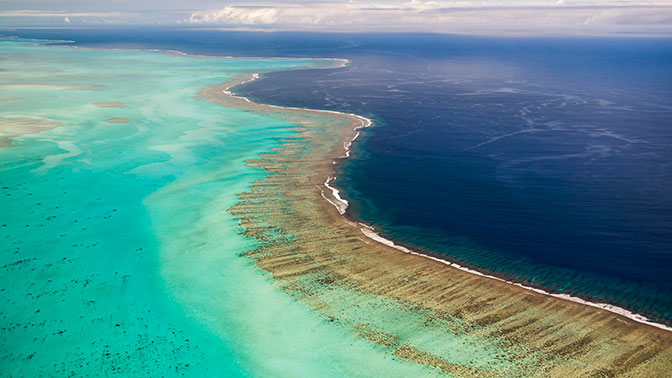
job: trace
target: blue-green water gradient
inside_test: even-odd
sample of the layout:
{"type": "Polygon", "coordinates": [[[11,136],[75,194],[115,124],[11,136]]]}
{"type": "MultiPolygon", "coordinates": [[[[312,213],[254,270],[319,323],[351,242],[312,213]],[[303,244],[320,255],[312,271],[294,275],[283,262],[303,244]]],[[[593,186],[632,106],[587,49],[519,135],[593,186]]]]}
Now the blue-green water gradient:
{"type": "Polygon", "coordinates": [[[292,123],[225,107],[198,98],[201,87],[226,81],[238,73],[326,65],[328,61],[197,58],[143,51],[88,50],[38,45],[22,40],[0,40],[0,98],[14,100],[0,102],[1,119],[44,118],[61,124],[55,129],[15,138],[13,147],[0,148],[0,364],[4,376],[226,376],[355,376],[384,372],[386,376],[414,376],[426,369],[385,356],[383,351],[329,323],[287,295],[242,253],[255,248],[255,242],[243,235],[236,219],[226,210],[237,202],[237,196],[266,174],[262,169],[247,167],[244,162],[280,144],[278,138],[293,137],[292,123]],[[126,108],[97,107],[95,102],[123,101],[126,108]],[[109,118],[129,118],[129,123],[108,123],[109,118]]]}

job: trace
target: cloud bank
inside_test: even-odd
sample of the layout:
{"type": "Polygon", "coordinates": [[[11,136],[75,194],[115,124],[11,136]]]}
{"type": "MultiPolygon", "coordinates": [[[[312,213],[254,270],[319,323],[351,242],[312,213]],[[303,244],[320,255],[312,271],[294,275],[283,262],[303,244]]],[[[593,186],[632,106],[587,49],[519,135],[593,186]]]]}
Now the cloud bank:
{"type": "MultiPolygon", "coordinates": [[[[72,26],[98,24],[157,25],[179,25],[183,27],[210,27],[255,30],[288,30],[374,32],[426,32],[497,35],[501,34],[548,35],[582,34],[587,35],[653,35],[672,36],[672,0],[597,0],[593,3],[581,0],[363,0],[334,1],[330,0],[252,0],[258,3],[233,3],[213,9],[207,9],[220,2],[213,0],[192,0],[187,4],[177,0],[167,0],[159,6],[154,2],[123,0],[119,3],[100,0],[73,1],[70,11],[30,9],[0,10],[0,26],[20,26],[43,25],[72,26]],[[193,10],[176,9],[177,5],[192,6],[193,10]]],[[[55,5],[51,0],[0,0],[0,8],[4,5],[25,6],[32,3],[36,6],[55,5]]]]}
{"type": "Polygon", "coordinates": [[[139,14],[128,12],[88,12],[70,11],[30,10],[10,10],[6,11],[0,11],[0,27],[5,26],[46,26],[75,25],[82,24],[86,25],[93,24],[120,24],[133,23],[133,21],[144,20],[139,14]]]}
{"type": "Polygon", "coordinates": [[[660,4],[624,5],[619,3],[594,5],[566,4],[563,0],[543,6],[520,5],[516,6],[490,5],[475,5],[469,2],[457,1],[412,1],[394,4],[373,2],[326,3],[322,2],[297,4],[276,3],[255,6],[243,5],[238,6],[232,5],[214,10],[192,12],[184,22],[199,25],[233,25],[274,27],[292,29],[318,29],[363,31],[421,31],[467,33],[479,32],[488,33],[500,31],[506,32],[577,33],[604,33],[635,32],[672,33],[672,5],[660,4]]]}

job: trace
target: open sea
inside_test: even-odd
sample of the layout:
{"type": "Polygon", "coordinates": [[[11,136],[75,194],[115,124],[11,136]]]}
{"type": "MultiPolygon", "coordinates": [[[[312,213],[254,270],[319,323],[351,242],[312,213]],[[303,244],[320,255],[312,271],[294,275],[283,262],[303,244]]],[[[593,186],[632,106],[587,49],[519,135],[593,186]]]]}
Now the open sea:
{"type": "Polygon", "coordinates": [[[227,32],[211,30],[163,30],[150,28],[130,30],[17,30],[4,33],[23,37],[73,40],[76,46],[173,49],[195,54],[243,56],[330,57],[351,59],[348,67],[331,70],[302,70],[274,73],[237,89],[237,93],[262,102],[288,106],[346,111],[368,116],[376,122],[355,145],[353,156],[342,164],[336,184],[350,203],[349,215],[374,226],[382,235],[403,245],[522,283],[599,302],[612,303],[666,324],[672,324],[672,125],[672,41],[668,39],[588,38],[496,38],[415,34],[336,34],[227,32]]]}

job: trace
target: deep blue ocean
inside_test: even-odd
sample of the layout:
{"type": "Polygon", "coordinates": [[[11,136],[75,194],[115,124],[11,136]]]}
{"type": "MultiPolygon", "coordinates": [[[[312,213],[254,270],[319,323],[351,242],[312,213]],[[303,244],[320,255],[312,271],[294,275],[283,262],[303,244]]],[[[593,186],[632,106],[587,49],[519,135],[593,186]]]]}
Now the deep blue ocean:
{"type": "Polygon", "coordinates": [[[496,38],[417,34],[362,34],[258,33],[143,28],[139,29],[55,30],[16,30],[3,33],[24,37],[74,40],[79,46],[100,47],[173,49],[195,54],[241,56],[338,57],[352,60],[345,69],[294,71],[264,75],[264,79],[237,89],[238,93],[266,103],[353,112],[374,118],[375,126],[366,130],[354,147],[354,156],[340,165],[341,173],[336,183],[351,203],[350,215],[376,227],[381,234],[403,245],[534,286],[621,306],[667,324],[672,323],[672,72],[672,39],[584,38],[496,38]]]}

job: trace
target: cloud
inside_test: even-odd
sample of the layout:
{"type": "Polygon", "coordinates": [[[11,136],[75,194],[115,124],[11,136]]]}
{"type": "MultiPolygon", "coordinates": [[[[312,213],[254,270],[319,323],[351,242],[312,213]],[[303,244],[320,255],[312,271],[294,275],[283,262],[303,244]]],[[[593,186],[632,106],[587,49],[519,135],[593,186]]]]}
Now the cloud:
{"type": "Polygon", "coordinates": [[[424,11],[441,7],[457,7],[470,4],[466,2],[445,2],[413,0],[409,2],[389,4],[383,3],[358,3],[351,1],[344,3],[319,2],[311,3],[296,3],[292,4],[280,3],[271,5],[251,6],[227,6],[219,10],[199,11],[192,13],[187,22],[195,24],[211,24],[266,25],[276,24],[287,25],[314,25],[379,24],[401,21],[397,17],[402,16],[407,17],[419,14],[424,11]]]}
{"type": "MultiPolygon", "coordinates": [[[[216,26],[254,30],[289,30],[374,32],[428,32],[474,34],[588,34],[592,35],[623,34],[650,34],[672,36],[672,0],[601,0],[593,3],[583,0],[346,0],[337,2],[333,0],[254,0],[238,5],[234,2],[218,9],[197,10],[205,4],[215,4],[216,0],[193,0],[189,3],[197,9],[193,11],[180,11],[161,9],[153,9],[106,12],[94,11],[14,10],[0,11],[0,25],[56,25],[65,23],[73,25],[100,23],[124,23],[130,25],[146,25],[150,24],[216,26]]],[[[171,5],[178,0],[165,0],[171,5]]]]}
{"type": "Polygon", "coordinates": [[[9,10],[7,11],[0,11],[0,17],[57,17],[61,18],[66,17],[66,18],[73,17],[126,17],[132,14],[127,13],[117,12],[78,12],[56,11],[28,10],[9,10]]]}
{"type": "Polygon", "coordinates": [[[236,7],[228,6],[218,10],[191,13],[189,20],[190,23],[205,24],[231,23],[247,25],[254,24],[274,24],[278,22],[281,10],[277,8],[263,7],[236,7]]]}
{"type": "Polygon", "coordinates": [[[630,5],[622,3],[595,5],[573,5],[561,0],[554,4],[542,6],[504,6],[500,4],[480,5],[465,1],[432,1],[413,0],[396,4],[372,2],[368,3],[355,2],[339,3],[320,2],[299,4],[276,3],[257,6],[242,6],[230,5],[218,10],[200,11],[194,12],[183,22],[194,24],[223,25],[268,25],[287,28],[334,29],[391,31],[484,32],[508,31],[513,32],[545,31],[551,33],[601,33],[641,32],[672,33],[672,7],[667,5],[630,5]]]}
{"type": "MultiPolygon", "coordinates": [[[[33,26],[62,25],[64,23],[70,25],[95,24],[147,24],[162,19],[164,15],[157,15],[151,12],[146,14],[141,12],[101,12],[34,10],[8,10],[6,11],[0,11],[0,26],[33,26]]],[[[184,13],[181,13],[180,18],[184,18],[184,13]]]]}
{"type": "Polygon", "coordinates": [[[298,25],[340,24],[344,16],[350,18],[351,22],[364,21],[361,17],[354,18],[355,14],[350,10],[356,7],[353,3],[340,3],[336,4],[330,3],[315,3],[306,5],[249,6],[228,6],[218,10],[193,12],[187,21],[194,24],[222,24],[255,25],[289,24],[298,25]]]}

